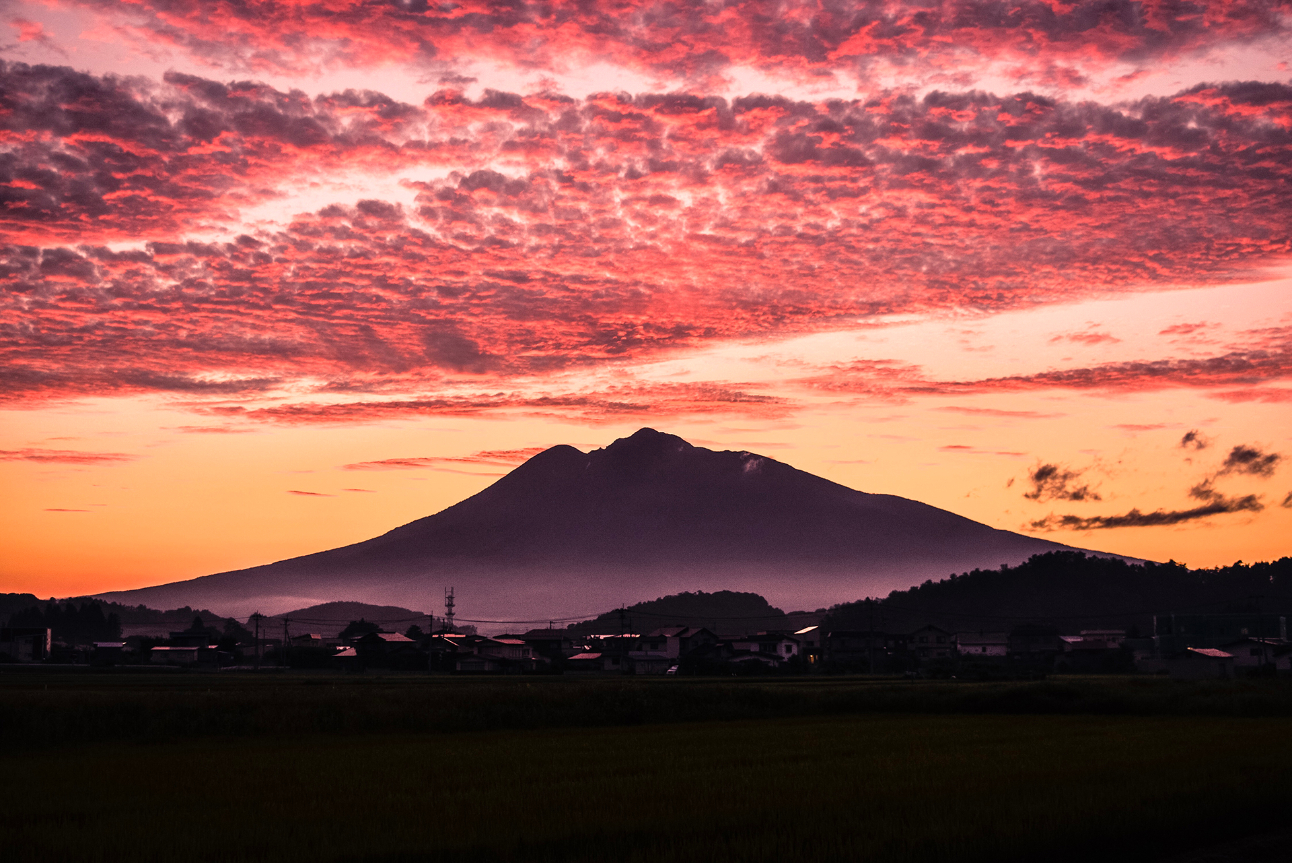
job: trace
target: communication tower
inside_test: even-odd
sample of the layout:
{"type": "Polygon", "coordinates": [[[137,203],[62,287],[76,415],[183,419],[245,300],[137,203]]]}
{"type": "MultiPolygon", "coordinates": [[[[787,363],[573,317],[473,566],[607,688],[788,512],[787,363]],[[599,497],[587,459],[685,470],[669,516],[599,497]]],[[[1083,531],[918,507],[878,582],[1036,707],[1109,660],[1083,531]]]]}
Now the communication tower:
{"type": "Polygon", "coordinates": [[[445,592],[445,630],[449,633],[454,633],[455,600],[453,587],[448,587],[445,592]]]}

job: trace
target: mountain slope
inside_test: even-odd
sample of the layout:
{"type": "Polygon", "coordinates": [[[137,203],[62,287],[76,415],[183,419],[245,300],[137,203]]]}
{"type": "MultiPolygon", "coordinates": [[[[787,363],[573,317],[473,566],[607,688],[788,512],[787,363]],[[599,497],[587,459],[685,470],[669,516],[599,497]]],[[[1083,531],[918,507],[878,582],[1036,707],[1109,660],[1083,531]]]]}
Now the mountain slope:
{"type": "Polygon", "coordinates": [[[895,496],[864,494],[751,452],[713,452],[649,428],[588,454],[568,446],[556,446],[537,455],[483,491],[440,512],[354,545],[239,571],[103,596],[152,606],[203,605],[242,615],[254,610],[271,613],[324,601],[346,600],[438,609],[445,585],[457,587],[461,619],[571,616],[682,590],[737,590],[758,592],[781,607],[818,607],[898,588],[959,570],[1019,563],[1031,555],[1066,546],[995,529],[925,504],[895,496]]]}

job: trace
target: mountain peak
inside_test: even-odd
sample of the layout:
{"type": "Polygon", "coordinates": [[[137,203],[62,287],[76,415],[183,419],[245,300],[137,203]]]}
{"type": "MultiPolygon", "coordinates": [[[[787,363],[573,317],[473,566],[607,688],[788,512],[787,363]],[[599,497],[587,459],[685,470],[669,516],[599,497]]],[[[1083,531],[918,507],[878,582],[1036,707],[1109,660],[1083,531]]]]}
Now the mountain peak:
{"type": "Polygon", "coordinates": [[[695,447],[679,436],[666,433],[647,427],[643,427],[628,437],[618,439],[603,449],[607,452],[678,452],[695,447]]]}

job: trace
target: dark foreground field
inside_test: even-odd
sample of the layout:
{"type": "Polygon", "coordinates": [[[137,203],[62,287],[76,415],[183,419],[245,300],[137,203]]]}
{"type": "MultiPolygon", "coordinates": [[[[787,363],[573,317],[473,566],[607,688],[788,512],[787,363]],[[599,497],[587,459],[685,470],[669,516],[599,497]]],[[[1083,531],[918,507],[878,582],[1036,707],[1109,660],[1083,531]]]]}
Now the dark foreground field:
{"type": "MultiPolygon", "coordinates": [[[[1197,685],[1131,680],[997,685],[893,684],[851,680],[724,684],[702,681],[577,681],[188,676],[171,679],[0,675],[0,714],[6,750],[0,764],[8,790],[0,803],[0,857],[6,860],[175,860],[800,861],[928,861],[1188,860],[1210,846],[1280,830],[1292,799],[1292,727],[1285,682],[1197,685]],[[687,703],[692,715],[657,715],[687,703]],[[41,712],[50,723],[43,732],[34,723],[41,712]],[[398,719],[408,709],[422,718],[398,719]]],[[[1288,859],[1285,841],[1248,843],[1248,861],[1288,859]]]]}

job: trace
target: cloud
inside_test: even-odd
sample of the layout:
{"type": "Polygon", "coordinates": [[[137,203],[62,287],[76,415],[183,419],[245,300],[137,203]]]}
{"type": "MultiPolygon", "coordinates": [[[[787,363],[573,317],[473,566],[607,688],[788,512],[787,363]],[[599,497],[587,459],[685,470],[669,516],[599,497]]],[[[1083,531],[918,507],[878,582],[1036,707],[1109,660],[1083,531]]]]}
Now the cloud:
{"type": "Polygon", "coordinates": [[[1256,447],[1244,445],[1234,446],[1215,475],[1243,474],[1268,478],[1272,476],[1283,457],[1278,453],[1267,453],[1256,447]]]}
{"type": "Polygon", "coordinates": [[[104,452],[90,452],[33,448],[17,450],[0,450],[0,461],[27,461],[41,463],[82,464],[80,465],[110,464],[131,461],[139,457],[131,454],[104,452]]]}
{"type": "MultiPolygon", "coordinates": [[[[640,359],[719,341],[831,330],[877,316],[963,309],[997,312],[1122,288],[1237,279],[1292,252],[1292,205],[1281,191],[1292,157],[1292,85],[1211,85],[1116,106],[1069,102],[1028,92],[887,92],[852,100],[805,101],[757,95],[728,99],[700,92],[529,96],[486,90],[476,99],[446,90],[415,106],[368,90],[306,95],[247,81],[220,82],[174,72],[158,83],[6,62],[0,66],[0,124],[11,143],[0,161],[0,224],[11,244],[0,248],[0,400],[20,403],[82,396],[166,392],[248,396],[301,390],[389,393],[413,402],[462,377],[488,382],[640,359]],[[431,166],[438,177],[404,184],[413,201],[343,201],[237,236],[244,212],[331,174],[413,175],[431,166]],[[196,241],[214,225],[233,230],[227,239],[196,241]]],[[[1124,363],[978,381],[928,381],[912,368],[853,367],[811,385],[839,392],[863,380],[863,393],[881,399],[1054,388],[1212,387],[1232,395],[1292,370],[1285,339],[1267,332],[1251,348],[1211,358],[1124,363]]],[[[750,401],[714,399],[710,410],[747,409],[750,401]]]]}
{"type": "Polygon", "coordinates": [[[90,512],[90,510],[70,508],[45,508],[44,511],[49,512],[75,512],[77,513],[90,512]]]}
{"type": "Polygon", "coordinates": [[[1061,413],[1050,413],[1027,410],[1012,410],[978,407],[956,406],[942,406],[933,409],[939,411],[973,415],[1006,418],[1039,419],[1058,418],[1066,415],[1061,413]]]}
{"type": "Polygon", "coordinates": [[[347,464],[341,467],[345,470],[383,470],[426,469],[482,475],[476,472],[452,470],[445,465],[463,464],[468,465],[473,464],[508,467],[520,464],[540,452],[544,451],[546,446],[517,449],[480,451],[467,456],[455,457],[423,457],[393,458],[347,464]]]}
{"type": "Polygon", "coordinates": [[[1214,478],[1208,478],[1199,482],[1189,489],[1189,496],[1195,499],[1210,503],[1222,501],[1226,498],[1214,488],[1214,478]]]}
{"type": "Polygon", "coordinates": [[[1120,343],[1121,340],[1107,333],[1088,330],[1080,332],[1060,334],[1053,337],[1048,341],[1052,343],[1064,341],[1089,345],[1108,343],[1120,343]]]}
{"type": "Polygon", "coordinates": [[[1279,505],[1285,508],[1292,508],[1292,492],[1289,492],[1279,505]]]}
{"type": "Polygon", "coordinates": [[[1079,86],[1094,69],[1152,66],[1227,44],[1244,44],[1285,34],[1288,24],[1277,0],[1233,0],[1211,3],[1202,11],[1165,0],[1084,0],[1063,4],[1034,0],[1003,8],[989,1],[863,3],[838,7],[797,0],[774,4],[745,0],[717,4],[636,0],[608,6],[565,0],[449,7],[419,1],[391,4],[338,0],[325,6],[258,3],[213,4],[192,0],[148,0],[126,6],[107,0],[79,0],[77,4],[107,18],[123,33],[239,73],[314,74],[339,66],[375,69],[393,63],[412,65],[456,84],[467,79],[460,71],[480,63],[551,70],[600,62],[666,80],[705,81],[740,66],[810,79],[828,73],[877,76],[895,71],[947,78],[953,70],[983,70],[999,62],[1013,75],[1051,87],[1079,86]]]}
{"type": "Polygon", "coordinates": [[[1231,403],[1255,402],[1272,403],[1281,403],[1292,402],[1292,389],[1275,387],[1252,387],[1211,393],[1207,394],[1212,398],[1231,403]]]}
{"type": "Polygon", "coordinates": [[[1205,435],[1197,429],[1192,429],[1184,434],[1179,443],[1180,448],[1198,451],[1205,449],[1211,445],[1212,439],[1205,435]]]}
{"type": "Polygon", "coordinates": [[[965,453],[966,454],[982,454],[1013,457],[1025,457],[1029,454],[1023,452],[1007,451],[989,450],[967,445],[960,445],[946,445],[938,447],[940,451],[965,453]]]}
{"type": "Polygon", "coordinates": [[[382,470],[415,469],[433,467],[441,460],[434,457],[415,457],[413,458],[394,458],[372,461],[347,464],[341,467],[346,470],[382,470]]]}
{"type": "Polygon", "coordinates": [[[288,493],[293,495],[313,497],[334,497],[335,495],[325,493],[321,493],[309,491],[295,490],[288,490],[288,493]]]}
{"type": "Polygon", "coordinates": [[[1085,501],[1098,501],[1103,498],[1087,484],[1075,485],[1083,472],[1064,468],[1056,464],[1046,463],[1039,465],[1029,472],[1028,478],[1033,490],[1024,493],[1023,497],[1033,501],[1056,500],[1085,501]]]}
{"type": "Polygon", "coordinates": [[[1257,495],[1248,495],[1238,498],[1220,498],[1202,506],[1181,510],[1161,510],[1145,513],[1136,508],[1122,515],[1083,517],[1074,515],[1048,516],[1030,523],[1031,528],[1045,530],[1065,529],[1078,530],[1091,530],[1133,527],[1169,526],[1221,514],[1240,512],[1258,512],[1264,509],[1257,495]]]}
{"type": "Polygon", "coordinates": [[[1198,336],[1204,333],[1209,329],[1217,328],[1220,325],[1208,322],[1194,322],[1192,323],[1184,323],[1168,326],[1159,331],[1158,335],[1173,337],[1193,337],[1198,336]]]}
{"type": "Polygon", "coordinates": [[[177,431],[188,434],[235,434],[250,433],[255,430],[251,428],[224,426],[180,426],[173,429],[177,431]]]}
{"type": "MultiPolygon", "coordinates": [[[[215,409],[221,413],[258,421],[286,424],[357,423],[414,418],[427,415],[469,416],[493,413],[501,415],[577,417],[591,423],[615,423],[627,418],[681,416],[716,412],[765,418],[781,418],[794,404],[786,398],[745,392],[722,383],[686,383],[621,385],[598,390],[531,395],[517,392],[371,401],[294,403],[255,408],[225,407],[215,409]]],[[[394,468],[421,466],[419,459],[392,459],[394,468]]]]}

